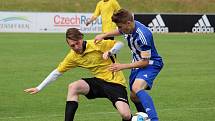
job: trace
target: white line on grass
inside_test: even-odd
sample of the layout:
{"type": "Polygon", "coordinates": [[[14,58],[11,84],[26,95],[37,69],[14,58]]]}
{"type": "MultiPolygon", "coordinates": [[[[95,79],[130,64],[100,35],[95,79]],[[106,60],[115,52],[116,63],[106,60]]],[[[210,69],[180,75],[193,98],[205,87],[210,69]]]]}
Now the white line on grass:
{"type": "MultiPolygon", "coordinates": [[[[0,119],[25,119],[34,118],[49,117],[63,117],[63,115],[60,115],[55,114],[51,115],[47,115],[49,116],[45,115],[41,115],[27,116],[22,116],[6,117],[0,117],[0,119]]],[[[215,109],[215,107],[205,107],[199,108],[195,107],[197,108],[193,107],[195,108],[171,108],[161,109],[158,111],[165,111],[169,110],[167,111],[176,110],[201,110],[199,109],[204,110],[208,110],[215,109]]],[[[95,112],[93,113],[89,113],[75,114],[78,115],[89,115],[87,116],[92,115],[100,115],[115,114],[119,114],[116,112],[95,112]]],[[[134,110],[133,112],[135,112],[134,110]]]]}

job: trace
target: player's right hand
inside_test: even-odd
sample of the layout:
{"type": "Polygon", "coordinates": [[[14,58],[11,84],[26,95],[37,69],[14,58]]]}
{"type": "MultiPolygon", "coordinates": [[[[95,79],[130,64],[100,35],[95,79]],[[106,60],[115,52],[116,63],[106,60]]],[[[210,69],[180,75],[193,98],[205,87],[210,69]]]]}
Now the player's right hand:
{"type": "Polygon", "coordinates": [[[88,21],[84,24],[86,24],[87,27],[90,23],[90,21],[88,21]]]}
{"type": "Polygon", "coordinates": [[[31,94],[35,94],[39,92],[40,91],[36,88],[27,88],[29,89],[25,89],[24,92],[31,94]]]}
{"type": "Polygon", "coordinates": [[[94,39],[94,43],[96,44],[103,40],[105,36],[105,34],[101,34],[97,35],[94,39]]]}

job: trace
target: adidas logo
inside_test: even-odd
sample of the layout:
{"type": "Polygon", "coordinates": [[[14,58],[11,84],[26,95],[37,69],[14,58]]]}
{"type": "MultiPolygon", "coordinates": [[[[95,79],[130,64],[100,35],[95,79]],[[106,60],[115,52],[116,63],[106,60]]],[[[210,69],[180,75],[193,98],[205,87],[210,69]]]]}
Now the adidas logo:
{"type": "Polygon", "coordinates": [[[198,21],[192,29],[192,32],[195,33],[213,33],[214,32],[214,28],[212,27],[211,26],[209,21],[206,15],[203,15],[198,21]]]}
{"type": "Polygon", "coordinates": [[[168,27],[166,27],[164,22],[160,14],[158,14],[152,21],[152,22],[148,24],[149,29],[153,32],[161,33],[165,33],[169,32],[168,27]]]}

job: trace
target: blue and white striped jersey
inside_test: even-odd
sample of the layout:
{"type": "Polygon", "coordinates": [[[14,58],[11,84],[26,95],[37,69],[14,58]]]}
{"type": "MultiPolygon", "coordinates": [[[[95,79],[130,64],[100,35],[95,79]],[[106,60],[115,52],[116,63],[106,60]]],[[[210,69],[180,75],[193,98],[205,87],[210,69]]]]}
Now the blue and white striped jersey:
{"type": "Polygon", "coordinates": [[[151,65],[155,65],[162,66],[162,59],[159,55],[156,49],[154,44],[152,32],[144,25],[141,23],[137,21],[133,21],[135,22],[135,27],[134,31],[130,34],[121,33],[123,34],[125,39],[127,40],[129,48],[131,49],[132,54],[133,58],[133,62],[138,61],[144,59],[141,55],[141,51],[148,51],[150,54],[149,60],[150,58],[149,64],[151,65]]]}

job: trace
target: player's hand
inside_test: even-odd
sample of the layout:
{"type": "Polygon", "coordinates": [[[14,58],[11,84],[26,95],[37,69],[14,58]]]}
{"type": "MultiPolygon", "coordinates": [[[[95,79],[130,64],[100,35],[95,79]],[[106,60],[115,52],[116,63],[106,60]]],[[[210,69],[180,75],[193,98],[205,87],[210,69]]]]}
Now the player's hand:
{"type": "Polygon", "coordinates": [[[111,56],[111,53],[108,51],[103,54],[103,59],[106,60],[111,56]]]}
{"type": "Polygon", "coordinates": [[[39,92],[40,91],[36,88],[27,88],[29,89],[25,89],[24,92],[31,94],[35,94],[39,92]]]}
{"type": "Polygon", "coordinates": [[[124,69],[124,67],[125,69],[124,64],[115,63],[113,64],[112,64],[109,66],[109,70],[113,72],[116,72],[124,69]]]}
{"type": "Polygon", "coordinates": [[[87,27],[90,23],[90,21],[86,21],[85,25],[86,24],[87,27]]]}
{"type": "Polygon", "coordinates": [[[105,36],[105,34],[101,34],[97,35],[94,39],[94,43],[96,44],[103,40],[105,36]]]}

